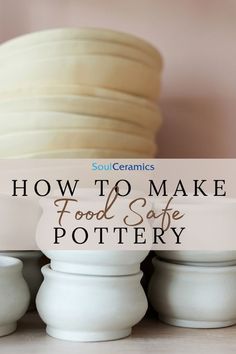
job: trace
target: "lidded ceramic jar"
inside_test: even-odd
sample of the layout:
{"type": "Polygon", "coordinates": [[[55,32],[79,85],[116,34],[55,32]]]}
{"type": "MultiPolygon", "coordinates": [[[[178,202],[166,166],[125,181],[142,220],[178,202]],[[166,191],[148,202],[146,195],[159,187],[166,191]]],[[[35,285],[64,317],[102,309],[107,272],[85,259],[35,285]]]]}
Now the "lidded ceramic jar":
{"type": "Polygon", "coordinates": [[[18,259],[4,256],[5,257],[0,257],[0,304],[1,302],[0,311],[0,336],[7,335],[15,331],[17,325],[17,321],[24,315],[27,310],[29,303],[30,299],[30,295],[28,287],[23,277],[22,272],[23,263],[18,259]]]}
{"type": "Polygon", "coordinates": [[[236,265],[232,266],[214,267],[195,266],[176,264],[154,259],[154,263],[155,271],[150,281],[148,294],[151,304],[158,313],[161,320],[169,324],[182,327],[203,328],[213,328],[224,327],[236,324],[236,265]]]}
{"type": "Polygon", "coordinates": [[[52,336],[61,339],[79,341],[100,341],[117,339],[128,336],[131,332],[131,328],[142,319],[147,309],[147,302],[145,294],[140,283],[142,272],[133,275],[112,277],[108,276],[91,276],[86,275],[65,273],[54,271],[48,265],[41,268],[44,276],[44,281],[38,293],[36,301],[38,312],[42,319],[47,325],[47,333],[52,336]]]}
{"type": "MultiPolygon", "coordinates": [[[[48,242],[50,236],[49,234],[58,224],[58,214],[54,205],[55,197],[53,198],[44,198],[40,201],[43,211],[41,218],[38,224],[36,235],[36,241],[39,247],[42,251],[51,261],[51,268],[56,271],[78,274],[84,274],[116,276],[134,274],[140,272],[140,263],[145,259],[150,250],[118,250],[112,248],[108,250],[100,250],[96,249],[90,250],[77,250],[78,245],[74,244],[74,249],[53,249],[48,242]],[[43,247],[45,239],[48,248],[43,247]]],[[[121,198],[113,208],[111,214],[116,216],[114,219],[108,220],[103,219],[98,221],[82,220],[74,220],[73,217],[77,210],[88,211],[86,210],[98,211],[103,209],[107,198],[96,198],[99,190],[82,188],[78,191],[78,203],[73,202],[69,208],[70,212],[70,216],[64,216],[65,220],[63,226],[69,236],[77,226],[83,227],[90,232],[95,227],[101,226],[110,229],[114,227],[124,227],[123,218],[124,214],[123,211],[127,207],[128,203],[137,197],[141,197],[144,195],[136,191],[129,197],[121,198]]],[[[149,222],[144,220],[143,225],[147,233],[152,231],[149,222]]],[[[127,227],[128,232],[125,236],[127,240],[131,234],[129,234],[131,228],[127,227]]],[[[107,195],[110,191],[106,190],[103,192],[107,195]]],[[[146,208],[148,209],[150,204],[148,201],[146,208]]],[[[63,207],[60,205],[60,209],[63,207]]]]}

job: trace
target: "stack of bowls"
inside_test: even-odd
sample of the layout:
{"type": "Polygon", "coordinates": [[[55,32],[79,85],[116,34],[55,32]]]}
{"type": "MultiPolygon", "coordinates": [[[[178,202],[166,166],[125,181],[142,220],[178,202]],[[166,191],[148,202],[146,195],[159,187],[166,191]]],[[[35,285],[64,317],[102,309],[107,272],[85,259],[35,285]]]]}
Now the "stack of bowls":
{"type": "MultiPolygon", "coordinates": [[[[236,250],[219,250],[205,251],[207,250],[196,251],[181,250],[179,251],[156,251],[156,258],[154,258],[153,263],[155,269],[149,285],[149,299],[153,307],[158,313],[161,320],[169,324],[182,327],[201,328],[216,328],[230,326],[236,324],[236,304],[235,300],[236,292],[236,250]]],[[[227,237],[226,232],[233,231],[232,226],[235,225],[236,205],[236,200],[225,198],[221,200],[211,197],[198,198],[198,199],[183,197],[171,202],[173,210],[181,210],[185,218],[185,222],[184,226],[197,238],[201,238],[207,242],[209,231],[213,235],[210,240],[218,239],[217,235],[221,234],[222,243],[227,237]]],[[[167,237],[171,235],[167,233],[167,237]]]]}
{"type": "MultiPolygon", "coordinates": [[[[50,260],[50,264],[42,268],[44,280],[39,290],[36,300],[37,308],[40,316],[47,326],[46,330],[49,335],[60,339],[82,341],[101,341],[118,339],[129,335],[133,326],[141,320],[147,309],[147,300],[140,282],[142,275],[140,271],[140,264],[149,252],[145,250],[136,251],[102,250],[55,250],[43,249],[43,239],[50,239],[51,226],[56,224],[55,219],[54,198],[45,198],[40,201],[43,212],[37,228],[36,238],[38,245],[50,260]]],[[[86,189],[79,194],[81,210],[85,210],[85,206],[96,206],[97,210],[101,210],[104,201],[95,201],[94,195],[86,189]]],[[[69,221],[64,226],[68,233],[73,229],[77,222],[69,221]]],[[[116,221],[112,220],[102,220],[102,226],[108,228],[111,224],[117,226],[116,221]]],[[[79,225],[88,230],[92,220],[86,221],[80,220],[79,225]]],[[[115,210],[117,218],[119,218],[118,212],[125,208],[122,200],[115,210]]],[[[72,213],[76,210],[76,206],[71,209],[72,213]]]]}
{"type": "Polygon", "coordinates": [[[161,117],[157,102],[160,92],[160,78],[162,67],[162,60],[158,51],[143,40],[128,34],[100,29],[71,29],[67,28],[43,31],[22,36],[0,45],[0,119],[1,125],[0,148],[0,157],[9,158],[76,158],[111,157],[116,158],[153,157],[157,154],[156,134],[161,124],[161,117]]]}

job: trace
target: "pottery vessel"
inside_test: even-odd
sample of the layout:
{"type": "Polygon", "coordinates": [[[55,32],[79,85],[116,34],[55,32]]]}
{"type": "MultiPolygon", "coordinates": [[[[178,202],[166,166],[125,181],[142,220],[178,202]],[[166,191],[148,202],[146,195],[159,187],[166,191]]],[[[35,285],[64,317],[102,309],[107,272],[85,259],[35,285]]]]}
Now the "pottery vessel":
{"type": "Polygon", "coordinates": [[[198,328],[216,328],[230,326],[236,324],[236,304],[235,300],[236,294],[236,265],[232,266],[218,267],[207,267],[183,265],[171,263],[154,259],[154,263],[155,271],[150,282],[148,294],[151,303],[155,310],[159,313],[159,317],[162,321],[175,326],[198,328]]]}
{"type": "Polygon", "coordinates": [[[24,35],[11,40],[6,42],[1,45],[0,51],[0,55],[15,53],[15,51],[22,50],[30,48],[34,45],[37,45],[45,43],[54,43],[60,41],[68,41],[74,40],[79,41],[90,41],[92,40],[101,41],[105,43],[122,44],[130,48],[134,48],[146,54],[158,63],[161,70],[163,64],[161,55],[156,48],[146,41],[141,38],[135,36],[131,34],[112,30],[97,28],[61,28],[59,29],[53,29],[36,32],[24,35]]]}
{"type": "Polygon", "coordinates": [[[22,155],[15,155],[11,158],[18,158],[16,159],[27,158],[35,159],[42,158],[71,158],[71,159],[78,158],[150,158],[150,154],[143,154],[139,152],[131,151],[118,150],[118,149],[114,150],[106,149],[80,149],[76,150],[72,149],[63,150],[60,149],[56,150],[49,150],[42,152],[35,152],[22,155]]]}
{"type": "Polygon", "coordinates": [[[171,262],[183,264],[188,265],[205,266],[209,267],[214,266],[223,266],[232,265],[236,264],[236,251],[155,251],[156,255],[160,258],[171,262]]]}
{"type": "Polygon", "coordinates": [[[149,140],[142,137],[130,134],[118,132],[108,131],[105,134],[104,131],[99,131],[95,129],[66,129],[62,130],[58,129],[53,129],[49,130],[34,130],[30,131],[13,133],[0,136],[0,146],[1,152],[0,157],[10,157],[19,154],[26,154],[39,151],[44,152],[48,150],[67,149],[93,148],[94,149],[109,149],[113,150],[120,149],[150,154],[151,155],[155,154],[156,150],[156,146],[154,140],[149,140]]]}
{"type": "Polygon", "coordinates": [[[33,59],[26,57],[20,58],[16,61],[7,60],[1,64],[0,71],[0,90],[7,89],[7,90],[19,88],[22,84],[33,88],[39,85],[51,86],[60,85],[79,85],[98,86],[127,93],[146,98],[149,98],[154,101],[159,97],[160,89],[160,73],[147,65],[137,61],[125,58],[108,55],[86,55],[78,56],[59,57],[47,59],[33,59]],[[63,71],[60,69],[63,65],[63,71]]]}
{"type": "MultiPolygon", "coordinates": [[[[120,132],[153,139],[157,131],[152,129],[149,130],[125,121],[119,121],[105,117],[92,116],[69,113],[61,112],[25,112],[13,113],[15,112],[7,114],[0,114],[1,131],[1,135],[17,132],[25,132],[35,130],[51,130],[58,129],[56,130],[75,129],[95,129],[104,133],[107,131],[120,132]]],[[[161,117],[160,119],[160,125],[161,123],[161,117]]]]}
{"type": "Polygon", "coordinates": [[[47,325],[46,331],[49,335],[60,339],[78,341],[101,341],[118,339],[130,335],[132,326],[139,322],[145,314],[147,307],[147,301],[143,290],[140,284],[141,272],[135,275],[119,277],[97,276],[90,276],[57,272],[50,269],[49,264],[41,269],[44,276],[44,281],[39,290],[36,301],[38,312],[42,319],[47,325]]]}
{"type": "Polygon", "coordinates": [[[150,107],[145,105],[144,106],[131,102],[101,97],[80,95],[61,94],[53,95],[46,94],[44,95],[36,95],[2,100],[0,103],[0,109],[2,114],[8,113],[31,112],[61,112],[74,113],[84,115],[107,117],[113,119],[129,122],[140,126],[146,129],[150,129],[151,126],[154,129],[159,126],[160,109],[157,105],[151,104],[150,107]]]}
{"type": "Polygon", "coordinates": [[[30,295],[28,287],[22,275],[22,262],[17,259],[9,257],[0,257],[0,304],[1,302],[0,311],[0,336],[7,335],[15,331],[17,326],[17,322],[25,313],[29,305],[30,295]]]}
{"type": "MultiPolygon", "coordinates": [[[[39,201],[43,211],[42,215],[37,227],[36,236],[36,241],[38,246],[41,250],[51,261],[51,265],[52,269],[60,272],[105,275],[125,275],[138,273],[140,270],[140,263],[145,259],[149,252],[148,245],[145,249],[135,250],[121,250],[115,249],[116,243],[108,249],[96,249],[92,243],[90,249],[78,250],[78,246],[74,243],[67,244],[62,249],[55,249],[52,238],[54,235],[53,229],[58,226],[58,215],[57,210],[61,208],[61,204],[56,208],[54,204],[56,198],[44,198],[39,201]]],[[[78,226],[78,220],[75,220],[74,215],[78,209],[84,211],[91,210],[95,212],[103,209],[109,194],[110,190],[104,189],[105,197],[96,197],[99,190],[93,189],[80,188],[76,195],[78,202],[72,202],[68,207],[71,217],[63,219],[63,226],[68,236],[78,226]]],[[[142,196],[142,192],[133,191],[130,196],[117,198],[112,207],[110,214],[116,217],[112,219],[93,220],[79,219],[79,226],[85,228],[89,233],[95,227],[107,227],[109,231],[112,227],[120,226],[125,226],[123,219],[129,204],[135,197],[142,196]]],[[[147,233],[151,228],[147,220],[141,225],[145,227],[147,233]]],[[[128,226],[127,230],[126,239],[131,239],[132,230],[128,226]]],[[[148,202],[145,208],[149,209],[148,202]]]]}
{"type": "Polygon", "coordinates": [[[145,259],[149,252],[150,251],[120,251],[106,250],[102,251],[98,250],[90,251],[84,250],[80,251],[70,250],[67,251],[53,250],[42,251],[51,261],[51,269],[62,272],[75,273],[99,275],[114,275],[112,276],[134,274],[140,271],[140,263],[145,259]]]}
{"type": "MultiPolygon", "coordinates": [[[[183,219],[171,221],[171,226],[180,227],[185,227],[185,235],[182,240],[182,246],[180,251],[174,250],[160,250],[156,251],[156,255],[161,258],[170,261],[178,263],[193,265],[219,266],[236,264],[236,256],[234,236],[234,231],[236,227],[236,199],[232,198],[207,196],[208,197],[190,197],[174,197],[170,203],[169,208],[174,211],[178,210],[183,215],[183,219]]],[[[167,199],[161,198],[156,200],[155,205],[156,210],[159,211],[167,206],[167,199]]],[[[170,228],[165,232],[166,238],[173,237],[171,234],[172,230],[170,228]]]]}
{"type": "Polygon", "coordinates": [[[43,280],[43,277],[41,271],[42,263],[42,253],[39,251],[2,251],[0,254],[2,256],[14,257],[20,259],[23,263],[23,275],[28,285],[30,291],[31,297],[30,309],[34,310],[35,306],[35,298],[39,288],[43,280]]]}

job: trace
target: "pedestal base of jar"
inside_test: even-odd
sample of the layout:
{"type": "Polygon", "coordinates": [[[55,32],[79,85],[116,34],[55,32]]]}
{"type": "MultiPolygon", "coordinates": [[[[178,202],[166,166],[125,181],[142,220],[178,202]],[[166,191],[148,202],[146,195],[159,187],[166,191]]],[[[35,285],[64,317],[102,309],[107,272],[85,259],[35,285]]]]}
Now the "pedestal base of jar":
{"type": "Polygon", "coordinates": [[[159,319],[163,322],[171,325],[179,327],[194,328],[220,328],[231,326],[236,324],[236,320],[213,322],[215,321],[202,321],[186,320],[178,319],[165,316],[159,315],[159,319]]]}
{"type": "Polygon", "coordinates": [[[12,333],[16,330],[17,326],[17,323],[15,322],[13,323],[12,323],[0,326],[0,337],[5,336],[6,336],[12,333]]]}
{"type": "Polygon", "coordinates": [[[111,276],[115,276],[135,274],[139,273],[140,269],[140,264],[135,264],[127,266],[121,266],[123,265],[115,266],[108,266],[88,265],[71,263],[67,262],[55,261],[51,260],[50,266],[52,270],[64,273],[77,274],[92,275],[96,275],[103,276],[101,275],[111,276]]]}
{"type": "Polygon", "coordinates": [[[86,342],[107,341],[120,339],[129,336],[131,333],[131,328],[116,331],[88,332],[70,331],[58,329],[47,325],[46,330],[47,334],[52,337],[63,340],[73,341],[86,342]]]}

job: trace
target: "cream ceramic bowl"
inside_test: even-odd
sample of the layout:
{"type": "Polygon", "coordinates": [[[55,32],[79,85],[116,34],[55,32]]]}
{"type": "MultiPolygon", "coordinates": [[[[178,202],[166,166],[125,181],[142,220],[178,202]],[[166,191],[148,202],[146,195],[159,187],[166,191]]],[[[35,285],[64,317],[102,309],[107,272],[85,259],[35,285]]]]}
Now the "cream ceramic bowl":
{"type": "Polygon", "coordinates": [[[44,60],[31,60],[31,58],[22,58],[14,62],[6,60],[5,64],[1,63],[0,72],[0,89],[7,89],[20,87],[22,85],[27,85],[30,87],[36,87],[39,85],[51,86],[60,85],[80,85],[97,86],[119,91],[155,100],[159,97],[160,89],[160,74],[155,70],[139,62],[120,57],[115,57],[106,55],[84,55],[82,56],[73,56],[61,57],[44,60]]]}
{"type": "Polygon", "coordinates": [[[132,327],[142,319],[147,309],[147,301],[143,290],[140,283],[142,274],[140,273],[133,275],[120,277],[76,275],[58,272],[51,270],[49,266],[44,266],[42,270],[44,277],[44,281],[38,293],[36,301],[38,311],[40,316],[47,326],[46,330],[49,335],[60,339],[76,341],[102,341],[118,339],[130,335],[132,327]]]}
{"type": "Polygon", "coordinates": [[[133,104],[141,106],[152,110],[156,110],[156,104],[144,98],[132,95],[126,94],[122,92],[111,90],[105,88],[92,86],[82,85],[59,85],[51,86],[39,85],[36,87],[30,87],[22,85],[14,89],[12,87],[8,90],[4,87],[0,92],[1,98],[7,99],[22,98],[27,98],[35,96],[53,96],[57,95],[74,96],[88,96],[92,98],[95,97],[99,98],[104,99],[116,100],[133,104]]]}
{"type": "Polygon", "coordinates": [[[236,324],[236,304],[235,300],[236,294],[236,266],[212,267],[193,266],[170,263],[155,259],[154,262],[155,271],[151,279],[148,292],[150,301],[155,310],[159,313],[159,316],[162,321],[172,325],[183,327],[202,328],[216,328],[230,326],[236,324]]]}
{"type": "Polygon", "coordinates": [[[89,129],[68,129],[66,130],[39,130],[9,134],[0,136],[0,157],[4,158],[36,152],[44,152],[50,150],[78,149],[82,148],[103,149],[107,149],[112,150],[119,149],[138,152],[145,154],[155,155],[156,151],[156,147],[155,142],[147,139],[129,134],[107,131],[105,133],[101,131],[89,129]]]}
{"type": "Polygon", "coordinates": [[[102,41],[106,43],[113,43],[125,45],[132,48],[139,49],[140,51],[145,53],[155,60],[158,64],[161,69],[162,65],[162,59],[160,54],[157,49],[150,44],[144,40],[135,36],[130,34],[106,29],[96,28],[62,28],[58,29],[53,29],[27,34],[11,40],[5,43],[0,46],[0,54],[13,53],[18,50],[23,50],[31,47],[31,46],[49,42],[54,43],[58,41],[73,40],[79,41],[89,40],[93,40],[102,41]]]}
{"type": "Polygon", "coordinates": [[[50,111],[57,112],[74,113],[84,115],[106,117],[135,124],[146,129],[150,129],[151,126],[154,130],[159,126],[160,118],[160,112],[157,105],[155,109],[150,107],[140,106],[130,102],[89,96],[67,95],[47,95],[43,96],[38,96],[1,100],[0,103],[0,110],[1,114],[4,114],[12,112],[37,112],[35,111],[46,112],[50,111]]]}
{"type": "MultiPolygon", "coordinates": [[[[119,132],[131,134],[150,139],[154,139],[157,130],[150,129],[150,131],[132,123],[126,122],[104,117],[100,117],[61,112],[14,112],[12,113],[0,114],[1,135],[10,133],[37,130],[41,130],[60,129],[64,130],[69,129],[95,129],[106,133],[106,131],[119,132]]],[[[161,119],[159,121],[161,125],[161,119]]]]}
{"type": "Polygon", "coordinates": [[[1,251],[0,254],[1,256],[14,257],[20,259],[23,263],[23,275],[28,285],[30,292],[31,296],[31,300],[30,309],[34,310],[35,306],[35,301],[36,295],[41,284],[43,280],[42,274],[41,271],[42,263],[41,265],[42,253],[39,251],[1,251]]]}
{"type": "Polygon", "coordinates": [[[22,275],[22,262],[18,259],[7,257],[0,257],[0,304],[1,302],[0,311],[0,336],[4,336],[14,332],[17,326],[17,322],[25,313],[27,309],[29,304],[30,296],[29,290],[25,281],[22,275]]]}
{"type": "Polygon", "coordinates": [[[145,64],[150,67],[159,71],[161,70],[161,63],[153,57],[137,48],[131,47],[124,44],[108,42],[90,39],[91,40],[63,40],[52,42],[45,42],[40,44],[36,44],[25,48],[22,48],[12,53],[7,53],[4,55],[0,55],[0,63],[7,61],[15,62],[17,56],[17,59],[25,58],[33,60],[71,56],[94,55],[106,55],[124,58],[136,61],[145,64]]]}
{"type": "Polygon", "coordinates": [[[126,151],[115,149],[117,150],[101,149],[82,149],[76,150],[69,149],[65,150],[48,150],[44,152],[35,152],[27,154],[21,155],[15,155],[10,158],[18,159],[23,158],[21,159],[29,158],[34,159],[43,158],[47,159],[48,158],[60,158],[60,159],[64,158],[68,159],[79,158],[149,158],[154,156],[133,151],[126,151]]]}

